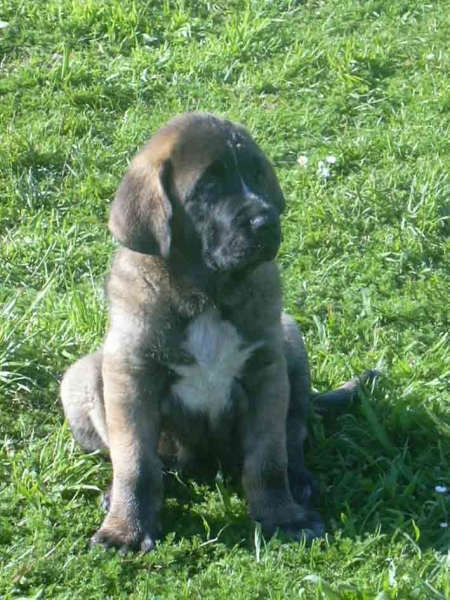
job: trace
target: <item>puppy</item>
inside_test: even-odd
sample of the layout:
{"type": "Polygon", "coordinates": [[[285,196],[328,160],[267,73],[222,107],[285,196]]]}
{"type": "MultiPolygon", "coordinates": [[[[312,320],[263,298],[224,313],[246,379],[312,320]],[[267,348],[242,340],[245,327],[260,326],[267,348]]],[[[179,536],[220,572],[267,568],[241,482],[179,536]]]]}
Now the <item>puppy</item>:
{"type": "MultiPolygon", "coordinates": [[[[86,449],[108,452],[114,469],[108,514],[92,542],[107,547],[147,551],[153,548],[159,533],[159,514],[163,499],[161,446],[175,446],[180,467],[211,463],[239,469],[251,517],[260,523],[268,536],[278,529],[294,538],[319,536],[324,530],[320,515],[310,506],[313,480],[304,465],[303,454],[310,389],[310,373],[302,337],[294,320],[283,313],[279,273],[274,261],[281,241],[280,219],[285,203],[274,169],[244,127],[208,114],[187,113],[168,122],[135,157],[121,183],[111,207],[109,227],[119,244],[108,279],[109,327],[101,349],[75,363],[64,376],[61,387],[62,405],[75,439],[86,449]]],[[[357,388],[357,379],[332,398],[346,402],[357,388]]]]}

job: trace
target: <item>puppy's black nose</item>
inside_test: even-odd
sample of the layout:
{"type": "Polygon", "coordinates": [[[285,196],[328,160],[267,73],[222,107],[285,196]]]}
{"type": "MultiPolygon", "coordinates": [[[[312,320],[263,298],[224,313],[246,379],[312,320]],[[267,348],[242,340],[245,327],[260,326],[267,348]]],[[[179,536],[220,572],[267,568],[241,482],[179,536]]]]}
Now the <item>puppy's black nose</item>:
{"type": "Polygon", "coordinates": [[[262,234],[271,230],[275,228],[278,224],[278,218],[275,211],[268,211],[258,215],[251,219],[251,227],[255,233],[262,234]]]}

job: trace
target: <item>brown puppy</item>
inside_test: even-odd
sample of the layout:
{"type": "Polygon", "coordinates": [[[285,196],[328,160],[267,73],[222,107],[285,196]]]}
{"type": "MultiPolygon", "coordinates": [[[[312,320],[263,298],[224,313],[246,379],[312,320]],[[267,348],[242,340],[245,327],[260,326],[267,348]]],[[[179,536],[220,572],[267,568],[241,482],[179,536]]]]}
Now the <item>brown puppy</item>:
{"type": "MultiPolygon", "coordinates": [[[[309,505],[312,479],[302,462],[310,388],[308,362],[301,335],[293,319],[283,314],[279,275],[274,260],[280,244],[280,218],[285,202],[274,171],[266,157],[243,127],[207,114],[188,113],[174,119],[157,133],[133,160],[111,207],[109,226],[122,247],[117,251],[107,285],[111,322],[101,350],[83,358],[68,370],[61,385],[62,404],[75,438],[87,450],[101,449],[109,452],[113,467],[113,483],[108,514],[92,541],[107,546],[147,551],[153,547],[159,532],[159,513],[163,500],[162,467],[158,451],[162,438],[175,440],[180,464],[207,463],[213,457],[226,467],[238,464],[251,515],[270,536],[277,528],[295,537],[320,535],[323,530],[321,518],[309,505]]],[[[356,381],[342,392],[344,401],[356,392],[356,381]]]]}

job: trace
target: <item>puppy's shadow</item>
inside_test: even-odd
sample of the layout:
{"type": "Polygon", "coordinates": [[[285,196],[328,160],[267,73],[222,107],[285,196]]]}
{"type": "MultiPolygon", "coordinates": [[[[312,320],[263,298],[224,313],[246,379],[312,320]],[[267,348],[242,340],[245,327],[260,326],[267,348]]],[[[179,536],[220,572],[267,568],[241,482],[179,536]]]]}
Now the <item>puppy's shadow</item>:
{"type": "Polygon", "coordinates": [[[380,532],[390,536],[405,534],[416,541],[422,550],[429,548],[446,551],[450,544],[450,528],[446,526],[450,519],[450,494],[443,492],[447,486],[450,491],[450,466],[448,460],[450,453],[449,407],[433,405],[433,410],[418,397],[408,396],[408,404],[386,400],[399,394],[391,382],[379,381],[372,394],[365,393],[346,413],[330,418],[314,418],[306,454],[306,464],[321,482],[320,511],[325,519],[327,531],[331,533],[338,531],[351,538],[380,532]]]}
{"type": "MultiPolygon", "coordinates": [[[[390,384],[379,382],[371,395],[367,393],[344,413],[330,418],[314,417],[306,454],[306,465],[319,480],[321,489],[319,509],[325,521],[327,532],[332,535],[338,532],[352,539],[381,533],[393,539],[400,534],[414,540],[421,549],[447,550],[450,544],[450,528],[445,526],[450,520],[450,493],[442,492],[447,487],[450,491],[450,445],[449,408],[434,406],[432,412],[426,404],[410,397],[409,406],[389,403],[385,398],[395,392],[390,384]]],[[[255,523],[250,519],[240,488],[233,482],[225,482],[219,477],[207,477],[203,480],[185,478],[169,471],[165,476],[165,503],[162,516],[164,535],[175,534],[177,538],[183,538],[217,542],[230,548],[238,546],[252,550],[254,546],[255,523]]]]}

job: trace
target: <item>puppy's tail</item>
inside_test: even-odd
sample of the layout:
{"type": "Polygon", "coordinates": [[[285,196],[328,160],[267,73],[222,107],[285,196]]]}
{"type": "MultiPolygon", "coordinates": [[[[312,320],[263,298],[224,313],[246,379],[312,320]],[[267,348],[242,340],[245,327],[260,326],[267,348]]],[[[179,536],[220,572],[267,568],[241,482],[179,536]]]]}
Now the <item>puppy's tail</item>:
{"type": "Polygon", "coordinates": [[[380,374],[377,370],[366,370],[359,376],[347,382],[337,389],[321,393],[312,393],[312,400],[315,412],[320,415],[325,416],[330,416],[341,412],[351,404],[356,399],[361,388],[366,386],[370,386],[380,374]]]}

